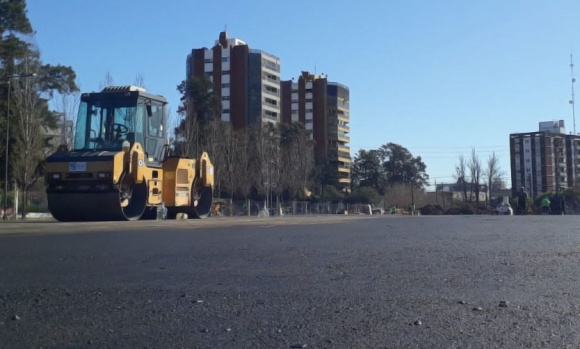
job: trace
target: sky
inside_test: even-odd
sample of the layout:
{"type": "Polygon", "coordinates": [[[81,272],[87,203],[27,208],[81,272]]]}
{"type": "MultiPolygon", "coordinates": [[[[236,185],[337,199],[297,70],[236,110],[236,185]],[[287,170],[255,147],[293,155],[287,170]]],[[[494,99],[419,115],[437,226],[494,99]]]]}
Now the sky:
{"type": "MultiPolygon", "coordinates": [[[[390,142],[400,144],[425,162],[431,183],[452,182],[459,156],[470,158],[473,148],[484,166],[492,152],[498,157],[505,179],[510,187],[509,133],[537,131],[539,121],[564,120],[568,132],[574,132],[574,119],[570,102],[572,94],[571,54],[576,55],[580,74],[580,0],[500,0],[472,1],[456,0],[424,1],[362,0],[298,0],[288,1],[254,0],[102,0],[91,2],[75,0],[28,0],[28,13],[44,63],[70,66],[75,70],[82,92],[97,91],[108,73],[118,85],[132,84],[138,76],[142,77],[149,92],[165,95],[174,114],[180,97],[175,87],[185,78],[186,58],[193,48],[213,47],[220,32],[226,30],[229,37],[243,39],[251,48],[263,50],[280,58],[282,80],[297,78],[301,71],[328,75],[328,80],[349,86],[350,92],[351,157],[361,149],[370,150],[390,142]]],[[[580,111],[579,118],[576,133],[580,133],[580,111]]]]}

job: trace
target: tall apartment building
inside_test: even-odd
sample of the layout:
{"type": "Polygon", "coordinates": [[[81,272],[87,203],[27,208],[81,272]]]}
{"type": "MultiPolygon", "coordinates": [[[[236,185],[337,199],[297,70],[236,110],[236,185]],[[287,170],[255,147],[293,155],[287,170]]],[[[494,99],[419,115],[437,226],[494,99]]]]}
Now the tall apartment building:
{"type": "Polygon", "coordinates": [[[215,93],[221,100],[221,120],[230,121],[233,127],[238,129],[253,125],[260,125],[264,122],[280,122],[280,60],[275,56],[260,50],[252,49],[243,41],[235,38],[229,39],[226,32],[221,32],[219,38],[211,49],[205,48],[193,49],[187,58],[186,71],[187,77],[208,77],[213,83],[215,93]]]}
{"type": "Polygon", "coordinates": [[[314,149],[316,165],[327,165],[337,173],[339,189],[350,189],[350,173],[351,160],[349,142],[350,123],[349,100],[349,90],[347,86],[334,82],[329,82],[325,76],[315,75],[303,71],[297,81],[290,80],[281,82],[282,94],[282,122],[289,123],[298,122],[304,125],[306,129],[312,131],[312,137],[315,143],[314,149]]]}
{"type": "Polygon", "coordinates": [[[533,197],[546,192],[558,192],[577,183],[580,176],[580,136],[566,133],[563,119],[558,121],[539,122],[539,132],[534,132],[510,134],[510,149],[512,192],[514,196],[521,187],[525,187],[529,195],[533,197]]]}

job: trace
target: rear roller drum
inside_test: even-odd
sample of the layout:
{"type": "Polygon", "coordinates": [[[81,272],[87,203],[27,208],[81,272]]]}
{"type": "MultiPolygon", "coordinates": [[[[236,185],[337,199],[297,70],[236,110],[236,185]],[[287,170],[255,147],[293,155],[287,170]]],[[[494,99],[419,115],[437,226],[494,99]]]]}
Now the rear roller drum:
{"type": "Polygon", "coordinates": [[[193,207],[194,209],[194,213],[192,218],[206,218],[209,214],[212,206],[213,196],[213,192],[212,187],[203,187],[198,189],[197,189],[196,193],[193,207]]]}
{"type": "Polygon", "coordinates": [[[178,213],[183,213],[187,214],[190,219],[200,218],[204,218],[208,217],[211,209],[213,198],[213,191],[212,187],[203,187],[199,188],[192,188],[192,205],[188,207],[175,207],[167,208],[167,219],[175,219],[178,213]]]}

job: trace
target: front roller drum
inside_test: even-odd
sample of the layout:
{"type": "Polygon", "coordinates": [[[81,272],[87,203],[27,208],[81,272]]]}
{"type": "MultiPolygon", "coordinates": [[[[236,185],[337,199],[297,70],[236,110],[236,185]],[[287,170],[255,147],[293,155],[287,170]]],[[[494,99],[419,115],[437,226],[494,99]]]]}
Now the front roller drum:
{"type": "Polygon", "coordinates": [[[48,206],[49,210],[56,220],[64,222],[89,221],[122,221],[137,220],[141,218],[146,208],[147,192],[146,183],[138,184],[120,185],[119,191],[99,192],[66,192],[62,193],[56,192],[47,192],[48,206]]]}

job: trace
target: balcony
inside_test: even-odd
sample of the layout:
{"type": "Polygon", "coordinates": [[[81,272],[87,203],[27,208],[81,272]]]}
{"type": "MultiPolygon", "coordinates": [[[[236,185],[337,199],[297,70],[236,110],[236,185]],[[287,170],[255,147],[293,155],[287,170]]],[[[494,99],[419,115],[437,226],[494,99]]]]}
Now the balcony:
{"type": "Polygon", "coordinates": [[[338,181],[339,183],[346,184],[350,184],[351,180],[350,178],[346,178],[342,177],[343,178],[339,178],[338,181]]]}
{"type": "Polygon", "coordinates": [[[349,166],[345,164],[338,164],[338,171],[341,172],[346,173],[350,173],[350,166],[349,166]]]}

